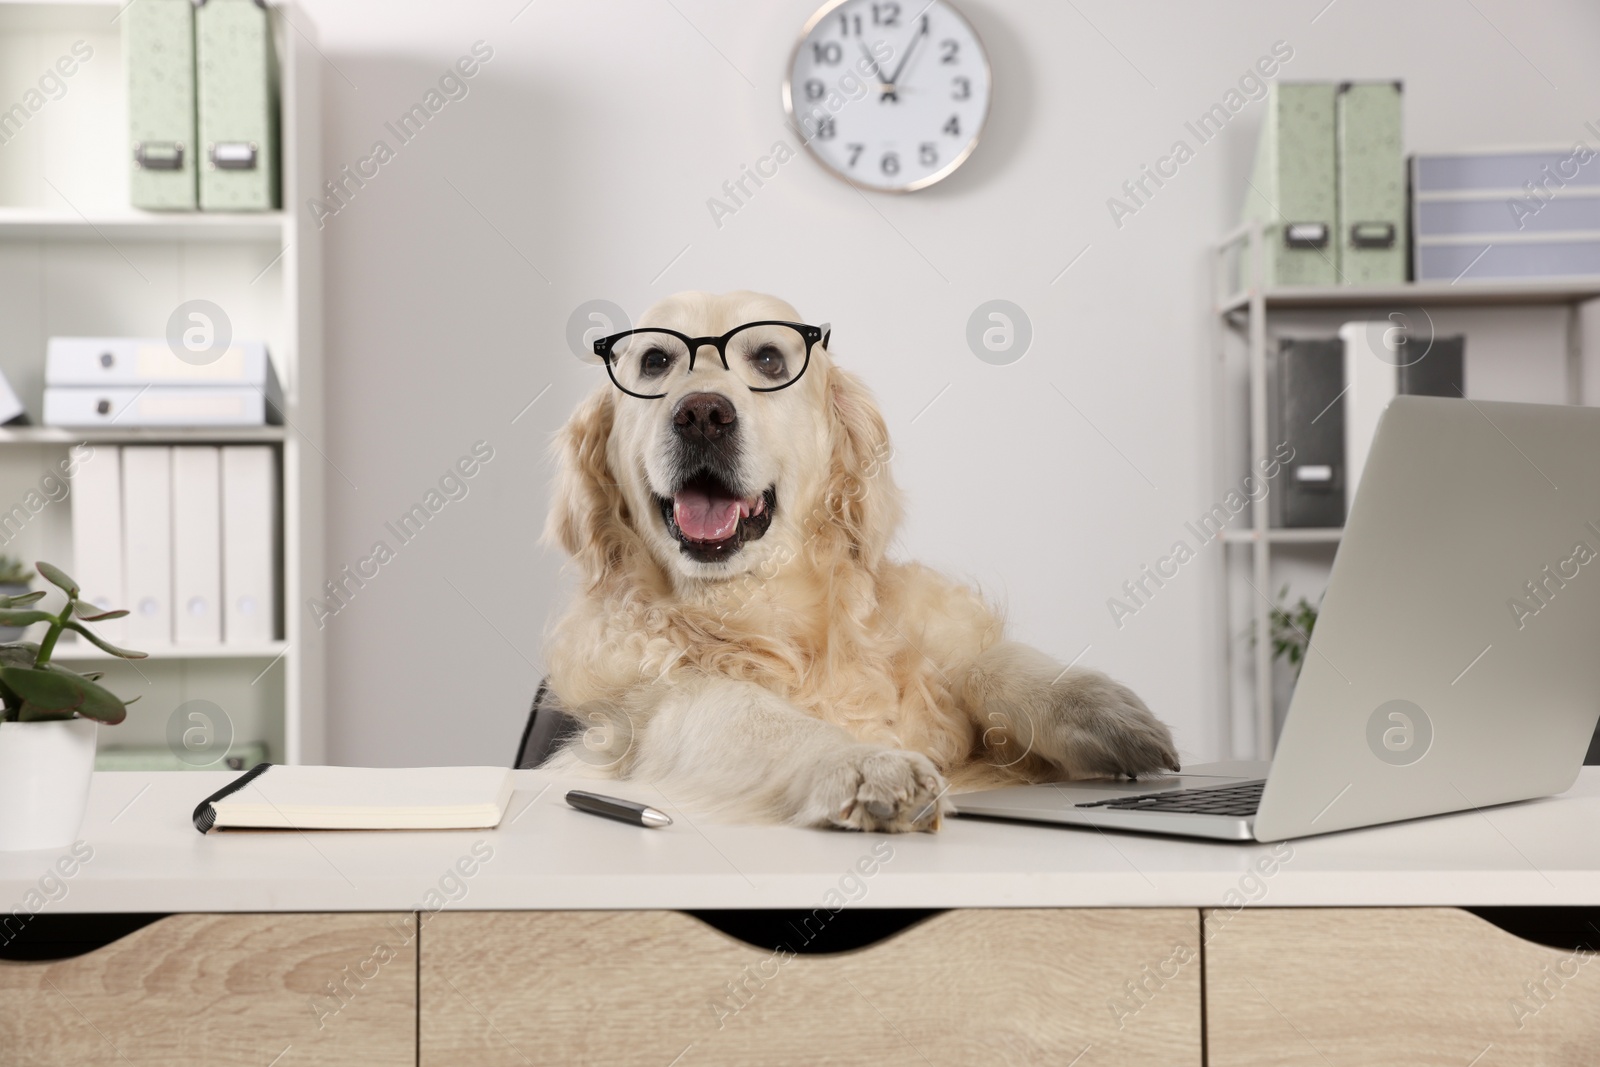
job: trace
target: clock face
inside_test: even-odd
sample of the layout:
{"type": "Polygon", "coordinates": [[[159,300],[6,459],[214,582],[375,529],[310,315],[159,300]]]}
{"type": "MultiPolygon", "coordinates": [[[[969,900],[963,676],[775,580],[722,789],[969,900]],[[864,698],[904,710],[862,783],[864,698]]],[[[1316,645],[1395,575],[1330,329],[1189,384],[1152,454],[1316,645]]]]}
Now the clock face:
{"type": "Polygon", "coordinates": [[[974,150],[989,108],[991,81],[989,64],[978,37],[962,15],[942,0],[833,0],[810,17],[793,57],[784,89],[784,103],[796,129],[813,155],[837,176],[867,189],[902,192],[926,187],[952,173],[974,150]]]}

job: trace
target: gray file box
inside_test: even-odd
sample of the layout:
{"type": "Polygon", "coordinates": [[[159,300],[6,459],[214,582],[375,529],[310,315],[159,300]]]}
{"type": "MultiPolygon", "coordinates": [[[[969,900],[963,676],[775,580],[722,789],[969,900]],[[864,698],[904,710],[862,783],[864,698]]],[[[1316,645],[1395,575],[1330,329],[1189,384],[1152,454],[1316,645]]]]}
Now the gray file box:
{"type": "Polygon", "coordinates": [[[1272,377],[1269,416],[1271,438],[1294,448],[1294,459],[1286,464],[1272,493],[1270,505],[1273,526],[1288,528],[1340,527],[1345,522],[1345,417],[1343,369],[1343,342],[1338,338],[1282,338],[1275,358],[1269,360],[1268,371],[1272,377]]]}
{"type": "Polygon", "coordinates": [[[1414,277],[1419,281],[1471,282],[1505,279],[1537,279],[1600,274],[1600,155],[1581,141],[1564,147],[1517,149],[1416,157],[1411,162],[1414,277]]]}
{"type": "Polygon", "coordinates": [[[139,0],[123,12],[123,42],[127,76],[130,143],[130,202],[134,207],[157,210],[192,210],[196,208],[195,14],[192,0],[139,0]]]}
{"type": "Polygon", "coordinates": [[[254,0],[204,0],[195,15],[198,123],[201,158],[198,166],[200,207],[209,211],[243,211],[270,210],[279,206],[277,72],[269,13],[254,0]]]}

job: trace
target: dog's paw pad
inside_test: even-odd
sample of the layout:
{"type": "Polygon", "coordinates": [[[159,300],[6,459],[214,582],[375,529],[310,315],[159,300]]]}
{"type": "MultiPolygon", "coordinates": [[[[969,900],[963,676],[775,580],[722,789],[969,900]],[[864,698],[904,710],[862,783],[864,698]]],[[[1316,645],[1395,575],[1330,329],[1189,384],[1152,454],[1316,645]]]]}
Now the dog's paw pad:
{"type": "Polygon", "coordinates": [[[855,830],[898,832],[937,830],[952,807],[945,797],[948,787],[930,760],[919,754],[902,750],[865,748],[851,752],[817,785],[809,809],[827,813],[825,818],[806,821],[855,830]]]}

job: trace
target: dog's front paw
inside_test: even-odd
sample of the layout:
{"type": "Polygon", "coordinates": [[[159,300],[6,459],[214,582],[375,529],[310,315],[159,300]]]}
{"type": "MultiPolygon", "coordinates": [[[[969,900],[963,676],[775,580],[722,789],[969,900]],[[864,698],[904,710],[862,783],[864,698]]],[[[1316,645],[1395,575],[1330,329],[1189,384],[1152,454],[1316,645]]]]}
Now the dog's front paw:
{"type": "Polygon", "coordinates": [[[1058,759],[1074,777],[1101,775],[1141,775],[1182,768],[1169,728],[1159,720],[1131,689],[1096,671],[1073,671],[1051,688],[1059,690],[1054,701],[1061,755],[1058,759]]]}
{"type": "Polygon", "coordinates": [[[797,820],[805,825],[826,826],[865,831],[909,832],[938,830],[944,814],[953,809],[945,795],[949,787],[932,762],[920,753],[862,745],[852,749],[826,767],[820,780],[813,785],[797,820]]]}

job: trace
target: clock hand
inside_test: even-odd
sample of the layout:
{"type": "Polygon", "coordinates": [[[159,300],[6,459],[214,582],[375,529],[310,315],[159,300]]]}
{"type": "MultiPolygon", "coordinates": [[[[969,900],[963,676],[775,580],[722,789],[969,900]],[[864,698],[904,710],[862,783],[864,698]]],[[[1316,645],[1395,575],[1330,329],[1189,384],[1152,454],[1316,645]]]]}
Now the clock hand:
{"type": "Polygon", "coordinates": [[[905,52],[895,70],[887,81],[892,90],[898,83],[900,75],[915,52],[917,45],[928,33],[928,26],[925,21],[920,30],[910,41],[905,52]]]}
{"type": "Polygon", "coordinates": [[[886,83],[881,67],[864,42],[860,42],[860,47],[864,57],[868,60],[872,74],[876,79],[881,92],[888,94],[893,92],[893,85],[886,83]]]}

